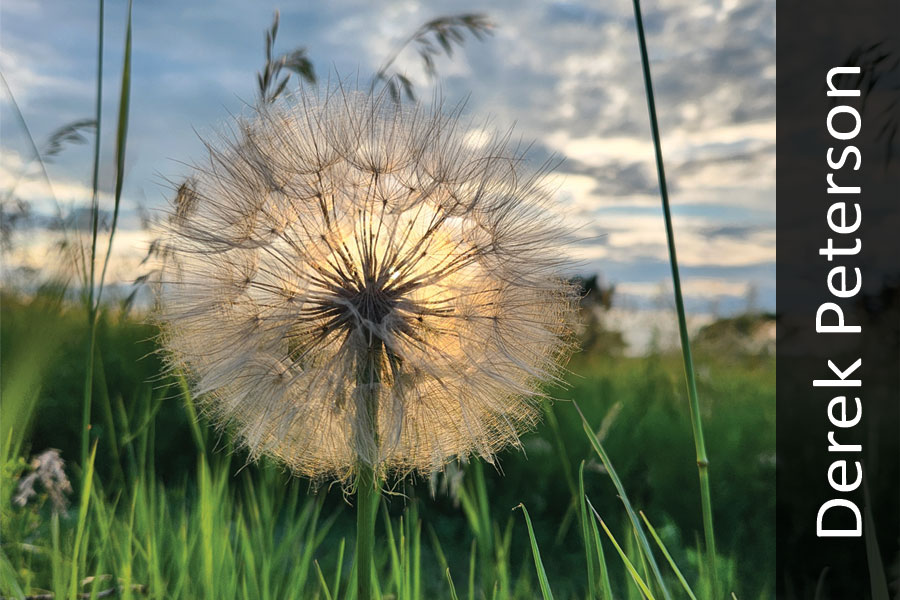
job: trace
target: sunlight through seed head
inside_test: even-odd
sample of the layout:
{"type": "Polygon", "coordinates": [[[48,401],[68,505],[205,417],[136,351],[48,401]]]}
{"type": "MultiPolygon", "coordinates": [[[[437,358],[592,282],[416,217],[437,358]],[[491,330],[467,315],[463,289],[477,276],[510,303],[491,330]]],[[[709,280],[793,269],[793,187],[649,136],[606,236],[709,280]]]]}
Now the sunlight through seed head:
{"type": "Polygon", "coordinates": [[[202,407],[217,424],[233,427],[254,458],[268,454],[284,462],[297,475],[351,479],[362,462],[382,473],[433,472],[454,458],[474,453],[489,459],[504,446],[518,443],[518,433],[536,424],[543,385],[555,379],[570,351],[577,304],[576,289],[559,274],[567,263],[567,231],[553,215],[543,169],[527,172],[522,154],[502,135],[492,134],[476,147],[469,143],[457,110],[450,114],[338,88],[299,94],[237,120],[219,140],[207,143],[208,157],[180,188],[163,232],[165,262],[158,297],[163,336],[173,367],[187,371],[202,407]]]}

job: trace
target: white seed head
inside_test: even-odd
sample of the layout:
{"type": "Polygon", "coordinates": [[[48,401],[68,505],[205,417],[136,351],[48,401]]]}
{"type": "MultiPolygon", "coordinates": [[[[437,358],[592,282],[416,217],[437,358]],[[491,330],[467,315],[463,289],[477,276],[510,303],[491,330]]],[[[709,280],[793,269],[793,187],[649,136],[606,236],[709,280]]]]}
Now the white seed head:
{"type": "Polygon", "coordinates": [[[38,455],[33,456],[29,466],[32,471],[19,480],[16,493],[12,498],[13,503],[21,507],[26,505],[32,498],[37,496],[36,484],[40,482],[51,501],[52,509],[54,513],[66,515],[68,503],[67,496],[72,493],[72,487],[65,473],[65,462],[61,457],[59,450],[50,448],[38,455]]]}
{"type": "Polygon", "coordinates": [[[276,456],[298,475],[348,480],[362,461],[382,473],[431,472],[455,457],[476,453],[488,459],[538,420],[542,385],[557,376],[569,352],[577,298],[574,288],[559,276],[567,233],[550,214],[542,172],[525,173],[521,154],[509,147],[508,137],[493,135],[486,143],[470,144],[455,114],[398,105],[388,98],[338,90],[303,93],[241,119],[215,143],[207,143],[209,157],[179,189],[163,233],[167,259],[158,296],[163,339],[174,366],[191,374],[194,393],[215,423],[233,426],[252,456],[276,456]]]}

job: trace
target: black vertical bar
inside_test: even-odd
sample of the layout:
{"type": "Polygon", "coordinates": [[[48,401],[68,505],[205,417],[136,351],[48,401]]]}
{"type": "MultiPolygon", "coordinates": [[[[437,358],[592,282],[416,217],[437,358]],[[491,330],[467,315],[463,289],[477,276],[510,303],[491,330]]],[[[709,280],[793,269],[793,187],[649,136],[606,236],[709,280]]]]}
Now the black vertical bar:
{"type": "MultiPolygon", "coordinates": [[[[777,4],[777,549],[777,590],[779,598],[863,599],[900,597],[896,584],[900,557],[900,290],[900,128],[900,2],[893,0],[815,1],[784,0],[777,4]],[[846,289],[856,286],[855,268],[859,268],[862,282],[859,292],[842,299],[828,289],[828,277],[840,292],[840,266],[847,268],[846,289]],[[859,90],[859,95],[828,95],[827,76],[834,67],[859,67],[859,74],[833,72],[832,83],[836,89],[859,90]],[[844,201],[846,229],[838,231],[828,223],[830,207],[844,201]],[[860,326],[860,332],[817,332],[817,311],[821,311],[821,325],[838,325],[841,312],[846,327],[860,326]],[[859,379],[859,386],[814,385],[814,381],[840,379],[828,361],[849,380],[859,379]],[[853,248],[858,237],[860,251],[828,257],[827,247],[853,248]],[[857,460],[862,467],[862,483],[853,490],[857,460]],[[851,232],[857,203],[862,217],[859,228],[851,232]],[[856,415],[855,397],[862,408],[858,423],[848,425],[856,415]],[[828,478],[840,485],[846,468],[847,489],[839,490],[828,478]],[[854,535],[857,520],[853,506],[859,511],[860,536],[854,535]],[[845,193],[828,193],[829,185],[842,187],[845,193]],[[859,114],[860,130],[851,136],[855,127],[855,114],[859,114]],[[848,537],[835,537],[837,531],[849,532],[848,537]],[[845,401],[847,422],[841,420],[845,401]],[[858,453],[846,447],[860,445],[858,453]],[[823,531],[816,530],[819,516],[823,531]],[[861,160],[856,170],[856,150],[861,160]]],[[[840,207],[831,212],[831,222],[841,229],[840,207]]]]}

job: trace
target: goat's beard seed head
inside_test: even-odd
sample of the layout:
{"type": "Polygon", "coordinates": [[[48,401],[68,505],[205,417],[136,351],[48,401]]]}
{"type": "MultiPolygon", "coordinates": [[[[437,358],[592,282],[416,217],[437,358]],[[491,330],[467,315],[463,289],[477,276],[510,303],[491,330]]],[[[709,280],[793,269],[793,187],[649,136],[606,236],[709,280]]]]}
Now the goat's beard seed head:
{"type": "Polygon", "coordinates": [[[328,90],[315,94],[306,92],[240,120],[215,143],[207,143],[208,157],[179,188],[163,233],[165,263],[158,298],[163,337],[174,367],[191,374],[194,394],[215,423],[233,426],[253,457],[268,455],[279,458],[297,475],[351,479],[362,462],[382,473],[431,472],[455,457],[476,453],[488,459],[538,420],[542,385],[558,376],[569,351],[577,301],[575,289],[557,274],[566,261],[564,242],[568,234],[549,214],[543,171],[524,173],[522,155],[509,147],[508,136],[495,136],[477,146],[468,143],[457,117],[355,92],[328,90]]]}

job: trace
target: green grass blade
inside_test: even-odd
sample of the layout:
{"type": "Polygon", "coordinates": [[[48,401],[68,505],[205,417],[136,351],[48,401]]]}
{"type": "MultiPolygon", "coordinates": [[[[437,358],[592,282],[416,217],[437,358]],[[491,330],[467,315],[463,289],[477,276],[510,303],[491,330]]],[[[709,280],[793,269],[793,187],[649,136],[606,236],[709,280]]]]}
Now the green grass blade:
{"type": "Polygon", "coordinates": [[[342,537],[339,546],[334,577],[333,588],[335,597],[338,598],[340,593],[341,578],[345,549],[345,538],[342,537]]]}
{"type": "Polygon", "coordinates": [[[99,169],[101,140],[103,72],[104,16],[104,0],[99,0],[98,31],[97,60],[96,94],[95,101],[95,134],[92,167],[92,193],[91,206],[92,224],[91,251],[89,272],[84,273],[87,301],[87,306],[89,319],[93,320],[94,310],[94,290],[97,242],[99,229],[99,169]]]}
{"type": "Polygon", "coordinates": [[[612,600],[614,596],[612,592],[609,576],[609,571],[607,566],[602,548],[601,538],[596,519],[591,519],[591,530],[595,546],[598,550],[599,557],[598,561],[601,567],[601,588],[604,594],[604,600],[612,600]]]}
{"type": "MultiPolygon", "coordinates": [[[[483,529],[489,537],[491,531],[490,508],[484,472],[484,466],[482,460],[477,460],[473,462],[475,476],[474,481],[480,517],[483,529]]],[[[489,538],[488,545],[493,544],[489,538]]]]}
{"type": "Polygon", "coordinates": [[[633,557],[633,563],[640,565],[642,575],[644,579],[652,589],[653,587],[653,581],[650,574],[644,552],[640,551],[640,541],[633,527],[629,529],[629,534],[627,540],[626,553],[633,557]]]}
{"type": "MultiPolygon", "coordinates": [[[[0,436],[2,440],[2,450],[0,454],[0,465],[4,465],[18,457],[30,433],[32,421],[40,403],[40,391],[52,367],[56,366],[59,349],[56,344],[47,344],[46,340],[54,338],[53,315],[59,309],[56,301],[46,304],[33,301],[28,308],[38,308],[33,315],[29,315],[16,323],[26,327],[30,335],[21,335],[7,343],[5,339],[2,354],[5,361],[0,379],[0,393],[2,413],[0,417],[0,436]]],[[[10,326],[8,319],[3,325],[5,334],[9,335],[10,326]]]]}
{"type": "Polygon", "coordinates": [[[85,381],[83,391],[81,442],[80,464],[83,470],[87,460],[88,450],[90,443],[90,426],[93,390],[94,357],[96,353],[96,325],[97,317],[91,309],[89,319],[89,325],[90,329],[89,334],[85,373],[85,381]]]}
{"type": "Polygon", "coordinates": [[[395,589],[399,594],[402,589],[402,576],[401,561],[396,542],[392,524],[386,505],[386,501],[382,501],[381,505],[383,517],[387,534],[388,547],[391,566],[390,570],[395,589]]]}
{"type": "Polygon", "coordinates": [[[355,555],[351,563],[351,568],[348,577],[349,584],[347,588],[344,600],[357,600],[358,588],[356,584],[358,578],[357,573],[358,571],[357,558],[355,555]]]}
{"type": "Polygon", "coordinates": [[[51,535],[51,546],[52,550],[51,563],[53,586],[57,597],[65,597],[66,593],[63,570],[63,560],[60,541],[59,518],[59,514],[54,511],[51,515],[50,529],[51,535]]]}
{"type": "Polygon", "coordinates": [[[185,409],[188,414],[188,421],[191,428],[192,435],[199,450],[206,456],[206,439],[203,431],[200,427],[197,411],[189,385],[186,378],[183,373],[179,373],[176,379],[184,399],[184,405],[185,409]]]}
{"type": "Polygon", "coordinates": [[[449,567],[448,561],[435,531],[433,527],[429,523],[428,528],[429,536],[432,542],[432,548],[442,571],[447,571],[449,567]]]}
{"type": "Polygon", "coordinates": [[[511,590],[510,579],[510,554],[513,524],[512,514],[507,522],[505,530],[501,533],[498,523],[494,525],[494,538],[499,541],[496,550],[496,554],[494,566],[494,572],[501,596],[507,596],[511,590]]]}
{"type": "Polygon", "coordinates": [[[642,579],[632,563],[628,558],[626,554],[620,546],[614,536],[608,528],[605,523],[591,506],[591,510],[593,511],[596,518],[618,552],[623,563],[634,581],[644,595],[649,600],[655,600],[647,584],[642,579]]]}
{"type": "Polygon", "coordinates": [[[608,570],[596,522],[587,511],[586,497],[584,486],[584,461],[582,461],[579,468],[579,511],[582,527],[582,533],[585,546],[589,584],[589,593],[591,598],[599,597],[605,600],[613,600],[608,570]],[[593,569],[595,561],[600,570],[600,588],[598,591],[596,576],[593,569]]]}
{"type": "Polygon", "coordinates": [[[656,531],[650,523],[645,514],[641,510],[640,515],[654,539],[681,583],[683,588],[692,600],[698,600],[672,557],[656,531]]]}
{"type": "Polygon", "coordinates": [[[640,543],[641,549],[655,578],[659,585],[664,598],[671,600],[672,596],[668,590],[640,522],[628,498],[623,485],[610,460],[604,448],[594,433],[587,420],[577,403],[573,401],[573,404],[581,417],[583,428],[592,446],[600,458],[622,501],[640,543]]]}
{"type": "Polygon", "coordinates": [[[101,138],[103,61],[104,17],[104,0],[99,0],[97,72],[95,107],[95,139],[92,172],[92,198],[91,203],[92,229],[90,263],[89,272],[84,274],[87,297],[87,310],[89,334],[83,395],[80,463],[83,469],[87,458],[90,434],[90,422],[93,391],[93,377],[97,319],[97,311],[94,298],[97,243],[99,228],[99,165],[101,138]]]}
{"type": "Polygon", "coordinates": [[[459,487],[459,501],[464,513],[473,532],[478,539],[482,537],[481,525],[477,508],[465,485],[459,487]]]}
{"type": "MultiPolygon", "coordinates": [[[[640,551],[633,532],[633,528],[626,525],[623,532],[623,541],[622,545],[626,556],[637,571],[640,560],[640,551]]],[[[639,587],[636,584],[626,568],[626,580],[625,585],[628,593],[627,600],[646,600],[645,596],[639,587]]],[[[652,583],[646,571],[645,563],[643,571],[638,571],[652,593],[654,592],[652,583]]]]}
{"type": "Polygon", "coordinates": [[[597,584],[594,571],[594,551],[591,538],[585,498],[586,498],[584,487],[584,461],[581,461],[579,468],[578,495],[579,493],[579,512],[586,559],[589,598],[593,599],[598,597],[597,584]]]}
{"type": "Polygon", "coordinates": [[[469,572],[468,577],[468,596],[469,600],[475,600],[475,577],[477,554],[477,543],[475,539],[473,539],[470,546],[469,572]]]}
{"type": "Polygon", "coordinates": [[[298,563],[295,567],[297,572],[297,579],[301,584],[305,585],[312,563],[314,553],[332,526],[337,515],[333,515],[327,519],[320,527],[319,524],[319,519],[324,502],[324,495],[320,495],[310,502],[312,506],[311,515],[306,529],[306,533],[302,552],[298,563]]]}
{"type": "Polygon", "coordinates": [[[446,567],[445,571],[445,575],[450,589],[450,595],[452,600],[459,600],[458,596],[456,592],[454,584],[450,573],[450,569],[446,567]]]}
{"type": "Polygon", "coordinates": [[[552,405],[548,404],[545,407],[545,417],[552,433],[557,452],[559,457],[564,478],[574,499],[577,493],[575,481],[569,461],[568,454],[562,433],[552,405]]]}
{"type": "Polygon", "coordinates": [[[83,472],[81,496],[76,524],[76,529],[71,562],[71,574],[69,582],[69,597],[74,597],[78,594],[80,556],[82,547],[82,543],[87,533],[87,517],[90,504],[97,445],[95,441],[83,472]]]}
{"type": "Polygon", "coordinates": [[[118,440],[116,432],[115,421],[112,409],[112,405],[109,394],[103,358],[102,354],[98,349],[96,356],[95,369],[98,375],[97,380],[96,391],[100,401],[98,404],[102,411],[103,426],[107,429],[104,433],[109,453],[112,458],[112,462],[123,482],[126,481],[124,472],[122,471],[118,440]]]}
{"type": "Polygon", "coordinates": [[[552,403],[545,403],[544,407],[545,419],[552,433],[557,455],[560,461],[563,474],[571,495],[571,500],[564,517],[558,529],[554,544],[558,545],[563,543],[572,519],[577,517],[578,507],[578,489],[572,471],[568,453],[552,403]]]}
{"type": "Polygon", "coordinates": [[[417,600],[421,597],[421,521],[418,517],[417,511],[413,511],[413,517],[416,522],[413,540],[413,563],[414,567],[413,578],[413,586],[412,591],[413,597],[417,600]]]}
{"type": "Polygon", "coordinates": [[[25,595],[23,590],[18,583],[16,570],[12,565],[4,552],[0,549],[0,578],[8,588],[13,597],[17,600],[23,600],[25,595]]]}
{"type": "Polygon", "coordinates": [[[401,515],[399,525],[399,547],[400,557],[402,586],[399,591],[399,597],[407,598],[411,597],[412,582],[411,561],[410,537],[407,533],[409,524],[409,519],[401,515]]]}
{"type": "Polygon", "coordinates": [[[126,34],[119,100],[119,109],[116,134],[116,147],[115,154],[116,162],[113,213],[106,253],[98,284],[98,290],[96,302],[98,306],[101,298],[113,245],[120,209],[125,172],[125,158],[130,102],[131,79],[132,39],[132,0],[129,0],[127,10],[126,34]]]}
{"type": "Polygon", "coordinates": [[[526,522],[534,560],[535,567],[537,572],[543,599],[546,600],[552,600],[553,596],[550,587],[540,554],[537,542],[535,537],[531,520],[527,510],[523,504],[519,504],[516,508],[520,508],[523,512],[526,522]]]}
{"type": "Polygon", "coordinates": [[[318,580],[327,600],[333,600],[332,595],[325,580],[325,579],[317,559],[314,563],[317,574],[318,580]]]}
{"type": "Polygon", "coordinates": [[[482,460],[475,459],[466,467],[464,483],[458,488],[458,497],[470,527],[478,542],[482,585],[496,577],[505,578],[505,574],[500,571],[501,562],[499,558],[500,548],[495,547],[495,537],[494,527],[490,517],[490,510],[482,460]],[[497,563],[491,562],[496,558],[497,563]]]}

